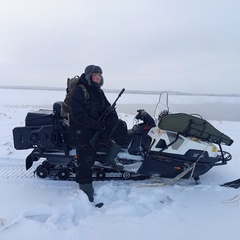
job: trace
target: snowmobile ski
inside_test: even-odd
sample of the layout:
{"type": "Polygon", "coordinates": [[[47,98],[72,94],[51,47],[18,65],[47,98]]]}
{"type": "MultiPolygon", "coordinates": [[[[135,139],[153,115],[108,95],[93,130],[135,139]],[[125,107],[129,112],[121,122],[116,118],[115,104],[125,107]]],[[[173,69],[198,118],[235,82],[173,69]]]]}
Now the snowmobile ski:
{"type": "Polygon", "coordinates": [[[240,178],[238,179],[237,179],[233,181],[228,182],[221,185],[219,186],[228,187],[235,188],[236,189],[240,187],[240,178]]]}

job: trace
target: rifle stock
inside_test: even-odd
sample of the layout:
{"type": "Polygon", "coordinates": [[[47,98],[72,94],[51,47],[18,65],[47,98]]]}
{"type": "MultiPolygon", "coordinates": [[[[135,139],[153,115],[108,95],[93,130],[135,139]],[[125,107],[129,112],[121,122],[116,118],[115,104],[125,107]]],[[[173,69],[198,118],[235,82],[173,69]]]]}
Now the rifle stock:
{"type": "MultiPolygon", "coordinates": [[[[99,121],[103,121],[111,111],[115,108],[116,104],[116,103],[121,96],[125,90],[124,88],[123,88],[116,99],[110,107],[106,109],[102,115],[98,120],[99,121]]],[[[97,142],[101,133],[100,131],[97,131],[90,140],[89,142],[90,146],[93,146],[91,147],[96,148],[97,142]]]]}

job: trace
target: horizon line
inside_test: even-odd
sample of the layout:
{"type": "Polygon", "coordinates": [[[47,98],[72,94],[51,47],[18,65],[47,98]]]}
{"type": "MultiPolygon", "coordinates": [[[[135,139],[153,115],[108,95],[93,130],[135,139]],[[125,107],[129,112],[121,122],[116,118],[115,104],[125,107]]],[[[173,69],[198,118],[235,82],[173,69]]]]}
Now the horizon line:
{"type": "MultiPolygon", "coordinates": [[[[206,93],[192,93],[188,92],[170,91],[165,91],[137,90],[125,90],[125,93],[128,94],[142,94],[159,95],[160,93],[164,93],[164,92],[170,95],[187,95],[192,96],[190,95],[201,96],[213,96],[232,97],[240,97],[240,94],[226,94],[206,93]]],[[[4,85],[0,85],[0,89],[14,89],[35,90],[39,90],[58,91],[64,91],[67,89],[63,87],[53,87],[33,86],[16,86],[18,85],[12,86],[4,85]]],[[[117,89],[104,89],[103,87],[103,90],[107,93],[117,93],[121,90],[117,89]]]]}

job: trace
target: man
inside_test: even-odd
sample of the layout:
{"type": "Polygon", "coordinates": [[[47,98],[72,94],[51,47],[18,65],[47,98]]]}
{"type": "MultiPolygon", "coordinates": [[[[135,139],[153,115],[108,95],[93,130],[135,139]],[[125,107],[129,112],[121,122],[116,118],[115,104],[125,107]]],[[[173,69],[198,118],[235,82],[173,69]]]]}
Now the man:
{"type": "Polygon", "coordinates": [[[78,171],[76,180],[79,184],[80,189],[86,193],[90,202],[94,202],[93,193],[92,178],[94,162],[96,159],[96,153],[97,149],[92,147],[89,143],[90,140],[97,131],[101,132],[99,142],[106,144],[108,148],[104,162],[104,164],[110,165],[115,169],[119,171],[123,170],[123,166],[116,163],[115,159],[121,147],[127,143],[127,127],[126,123],[118,119],[116,111],[114,110],[108,115],[107,119],[103,122],[99,120],[103,113],[110,105],[101,87],[102,87],[104,80],[102,76],[102,69],[98,66],[90,65],[86,67],[85,72],[81,75],[79,80],[71,95],[70,106],[70,116],[71,124],[75,124],[77,144],[76,148],[78,159],[78,171]]]}

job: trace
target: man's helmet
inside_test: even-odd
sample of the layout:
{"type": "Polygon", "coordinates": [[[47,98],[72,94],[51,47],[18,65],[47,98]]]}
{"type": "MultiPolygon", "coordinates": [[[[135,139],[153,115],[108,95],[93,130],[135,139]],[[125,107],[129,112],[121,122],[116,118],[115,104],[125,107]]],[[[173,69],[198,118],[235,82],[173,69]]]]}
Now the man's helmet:
{"type": "Polygon", "coordinates": [[[103,73],[101,68],[98,66],[94,65],[90,65],[86,67],[85,70],[85,78],[89,86],[97,87],[100,88],[103,84],[103,76],[100,83],[98,84],[94,82],[92,82],[92,74],[94,73],[98,73],[102,74],[103,73]]]}

